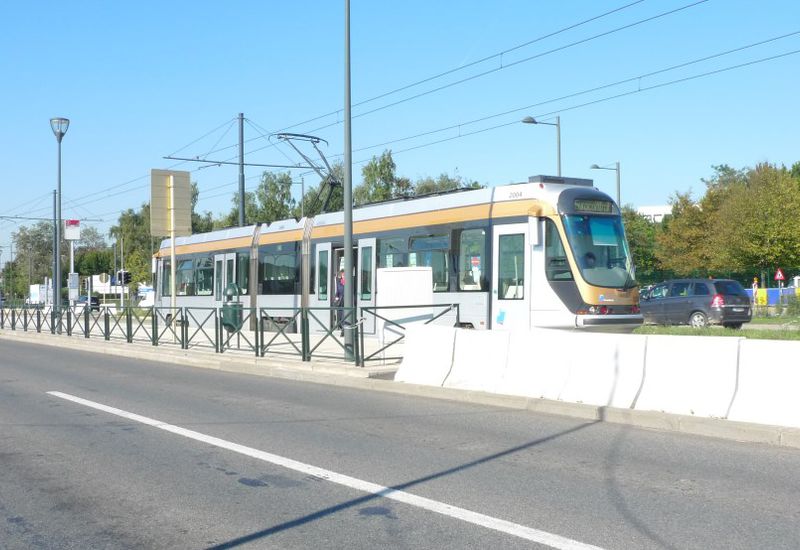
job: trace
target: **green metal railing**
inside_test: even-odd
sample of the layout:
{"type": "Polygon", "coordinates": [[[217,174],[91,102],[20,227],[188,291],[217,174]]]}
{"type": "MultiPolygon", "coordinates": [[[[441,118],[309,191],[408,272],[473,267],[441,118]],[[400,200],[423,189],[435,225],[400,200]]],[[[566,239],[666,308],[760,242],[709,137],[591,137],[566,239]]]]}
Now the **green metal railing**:
{"type": "Polygon", "coordinates": [[[383,353],[405,339],[405,323],[424,321],[426,325],[442,319],[450,312],[455,312],[455,325],[459,324],[459,304],[423,305],[350,308],[331,307],[239,308],[235,323],[231,323],[231,311],[224,311],[224,306],[216,308],[164,307],[141,308],[131,307],[116,309],[102,307],[97,312],[86,306],[63,308],[59,318],[50,306],[28,305],[0,308],[0,329],[58,333],[71,337],[145,343],[155,346],[178,346],[182,349],[199,348],[213,349],[217,353],[244,351],[263,357],[270,355],[298,356],[305,362],[318,358],[344,360],[362,367],[369,361],[402,359],[400,355],[388,358],[383,353]],[[366,356],[364,324],[369,319],[374,320],[376,327],[380,321],[384,334],[389,326],[397,337],[366,356]],[[397,315],[404,310],[425,312],[420,316],[397,315]],[[353,332],[352,345],[344,335],[348,330],[353,332]]]}
{"type": "MultiPolygon", "coordinates": [[[[458,326],[460,322],[460,311],[459,304],[435,304],[429,305],[385,306],[361,307],[362,318],[366,319],[365,315],[372,315],[377,325],[379,320],[384,322],[384,327],[388,326],[393,327],[401,331],[406,331],[406,326],[400,321],[411,322],[418,322],[424,320],[424,325],[430,324],[452,311],[455,311],[455,320],[453,326],[458,326]],[[409,310],[418,314],[411,317],[390,319],[378,313],[378,310],[385,311],[398,311],[409,310]],[[443,308],[439,313],[434,315],[433,310],[437,308],[443,308]],[[424,312],[429,308],[431,313],[424,312]]],[[[365,350],[364,333],[362,330],[360,342],[360,359],[359,366],[364,367],[367,361],[401,360],[403,356],[393,356],[387,357],[381,354],[386,350],[396,345],[405,339],[405,334],[399,331],[399,336],[373,353],[366,355],[365,350]]]]}

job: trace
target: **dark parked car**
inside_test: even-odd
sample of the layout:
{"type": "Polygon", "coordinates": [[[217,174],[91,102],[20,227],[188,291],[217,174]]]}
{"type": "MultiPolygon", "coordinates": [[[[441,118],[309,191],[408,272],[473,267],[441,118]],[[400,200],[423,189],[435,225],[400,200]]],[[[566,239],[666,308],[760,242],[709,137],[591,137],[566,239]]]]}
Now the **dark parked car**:
{"type": "Polygon", "coordinates": [[[704,327],[710,324],[720,324],[728,328],[740,329],[742,324],[751,320],[752,312],[752,305],[749,297],[740,283],[734,280],[724,279],[677,279],[663,282],[655,286],[641,296],[640,306],[645,322],[659,324],[688,324],[694,327],[704,327]]]}
{"type": "MultiPolygon", "coordinates": [[[[99,311],[100,307],[99,298],[92,295],[90,305],[90,311],[99,311]]],[[[79,305],[86,305],[87,301],[87,296],[79,296],[77,303],[79,305]]]]}

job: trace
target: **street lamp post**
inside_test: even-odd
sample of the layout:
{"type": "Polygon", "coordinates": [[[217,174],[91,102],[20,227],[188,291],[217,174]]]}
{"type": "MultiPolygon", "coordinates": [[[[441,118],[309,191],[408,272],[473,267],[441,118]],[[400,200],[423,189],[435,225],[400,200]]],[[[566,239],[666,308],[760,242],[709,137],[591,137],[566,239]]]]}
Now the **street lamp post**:
{"type": "Polygon", "coordinates": [[[557,134],[557,176],[561,177],[561,143],[560,120],[560,116],[555,117],[556,121],[555,123],[543,122],[537,120],[533,117],[527,116],[520,121],[526,124],[539,124],[555,126],[557,134]]]}
{"type": "Polygon", "coordinates": [[[616,200],[617,204],[621,209],[621,200],[620,177],[620,163],[617,161],[614,168],[608,167],[602,167],[596,164],[592,164],[589,169],[614,170],[616,173],[616,200]]]}
{"type": "Polygon", "coordinates": [[[61,143],[70,123],[69,119],[60,117],[50,119],[51,128],[56,137],[58,144],[58,168],[56,200],[55,241],[54,245],[55,267],[53,287],[54,291],[54,305],[56,313],[58,317],[58,332],[61,333],[61,269],[60,258],[61,220],[61,143]]]}

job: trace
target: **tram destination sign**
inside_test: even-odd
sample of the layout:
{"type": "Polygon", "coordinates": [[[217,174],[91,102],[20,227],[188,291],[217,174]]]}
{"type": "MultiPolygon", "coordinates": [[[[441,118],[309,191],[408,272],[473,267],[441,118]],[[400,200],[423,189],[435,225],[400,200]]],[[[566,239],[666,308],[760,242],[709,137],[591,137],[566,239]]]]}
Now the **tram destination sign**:
{"type": "Polygon", "coordinates": [[[576,211],[585,212],[609,214],[613,213],[613,203],[607,200],[589,199],[574,199],[574,208],[576,211]]]}

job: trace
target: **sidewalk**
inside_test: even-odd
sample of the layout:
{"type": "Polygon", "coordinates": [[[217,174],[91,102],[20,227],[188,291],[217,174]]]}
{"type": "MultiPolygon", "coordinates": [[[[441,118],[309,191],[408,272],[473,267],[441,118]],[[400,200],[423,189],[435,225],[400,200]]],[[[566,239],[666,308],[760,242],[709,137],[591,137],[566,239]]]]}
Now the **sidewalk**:
{"type": "Polygon", "coordinates": [[[86,339],[78,336],[54,335],[48,332],[41,333],[6,330],[0,330],[0,340],[5,339],[116,356],[133,357],[144,360],[155,361],[216,370],[299,379],[307,379],[304,373],[326,374],[356,378],[373,378],[392,379],[399,364],[382,365],[372,361],[362,368],[349,361],[344,361],[344,351],[339,347],[340,360],[334,358],[337,354],[336,344],[332,342],[317,353],[325,354],[326,358],[314,358],[309,362],[303,362],[299,354],[277,352],[269,352],[263,357],[258,357],[251,351],[228,349],[223,353],[215,353],[211,347],[194,346],[186,351],[175,345],[153,345],[138,340],[131,343],[117,339],[107,340],[96,338],[86,339]]]}

